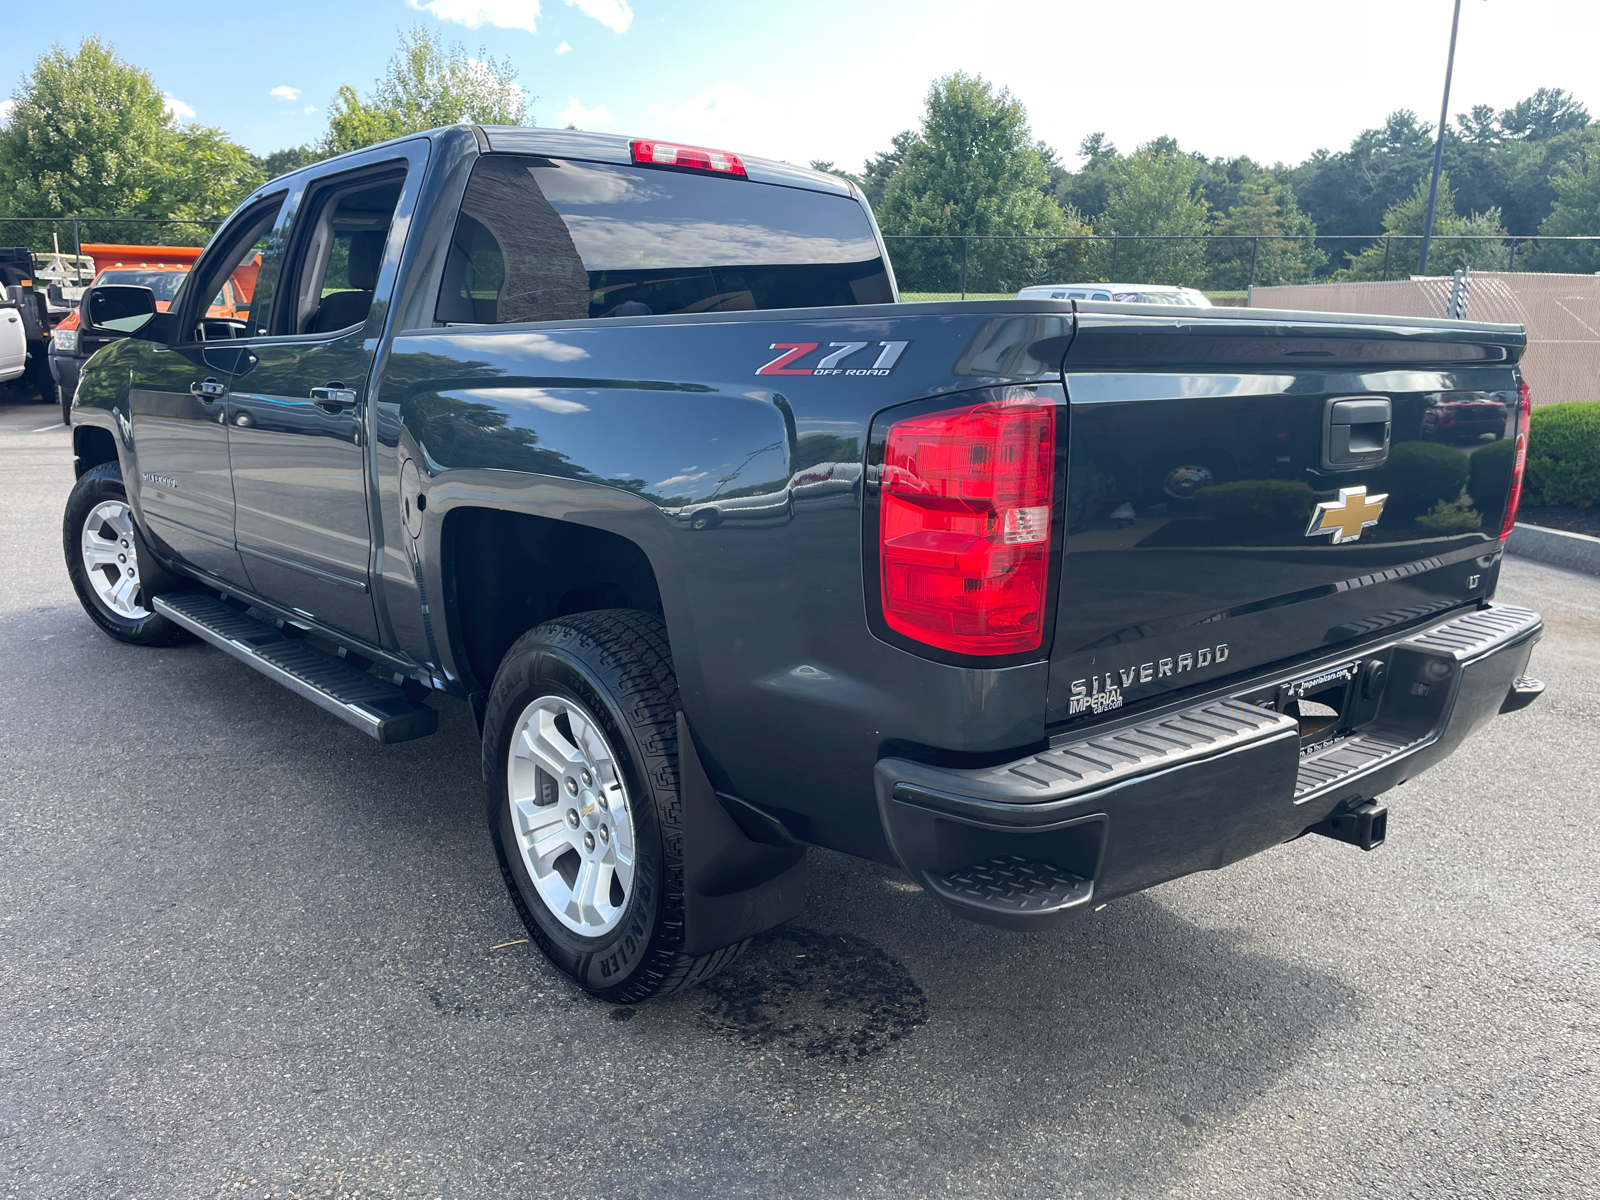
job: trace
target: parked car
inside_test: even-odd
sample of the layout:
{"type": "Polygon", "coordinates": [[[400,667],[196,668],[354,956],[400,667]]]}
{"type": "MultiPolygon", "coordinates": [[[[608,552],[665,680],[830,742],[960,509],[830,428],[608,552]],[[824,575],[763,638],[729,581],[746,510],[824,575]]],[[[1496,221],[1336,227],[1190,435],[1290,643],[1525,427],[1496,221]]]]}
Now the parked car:
{"type": "Polygon", "coordinates": [[[33,256],[25,247],[0,247],[0,297],[9,301],[21,327],[24,338],[24,366],[20,378],[24,387],[37,393],[40,399],[47,400],[53,397],[46,355],[51,326],[51,318],[44,290],[35,287],[33,256]]]}
{"type": "Polygon", "coordinates": [[[1499,400],[1470,394],[1462,396],[1447,391],[1430,398],[1422,417],[1422,428],[1424,433],[1438,440],[1451,441],[1477,440],[1489,435],[1497,439],[1506,436],[1509,413],[1507,404],[1499,400]]]}
{"type": "Polygon", "coordinates": [[[0,384],[5,384],[23,376],[27,368],[27,341],[21,313],[21,301],[0,292],[0,384]]]}
{"type": "MultiPolygon", "coordinates": [[[[94,283],[149,287],[159,312],[165,312],[175,298],[182,283],[201,251],[201,247],[138,246],[88,243],[81,248],[95,265],[94,283]]],[[[65,423],[68,419],[71,401],[77,386],[82,363],[105,343],[93,337],[80,339],[80,313],[74,309],[54,327],[48,353],[49,369],[65,423]]],[[[244,264],[221,286],[206,315],[212,319],[235,320],[247,312],[258,262],[244,264]]]]}
{"type": "MultiPolygon", "coordinates": [[[[900,867],[934,900],[963,917],[1018,931],[1050,928],[1118,897],[1317,833],[1369,850],[1386,838],[1385,793],[1450,754],[1475,726],[1535,700],[1544,687],[1524,674],[1541,618],[1492,599],[1518,500],[1528,418],[1521,328],[1468,322],[1025,299],[902,305],[865,197],[840,177],[703,148],[554,129],[453,126],[329,159],[262,186],[222,226],[165,312],[149,288],[97,284],[84,294],[82,330],[112,340],[86,363],[71,417],[77,481],[63,514],[67,569],[87,615],[113,639],[153,647],[199,637],[384,743],[433,733],[441,704],[467,704],[481,732],[488,837],[515,909],[553,965],[598,998],[632,1004],[702,980],[804,904],[807,848],[826,847],[900,867]],[[1456,477],[1408,468],[1427,397],[1444,390],[1512,404],[1518,453],[1503,485],[1474,496],[1479,525],[1447,532],[1418,522],[1456,477]],[[1202,426],[1228,459],[1184,470],[1129,451],[1202,426]],[[258,252],[261,282],[245,315],[216,322],[205,305],[258,252]],[[743,488],[771,513],[696,527],[694,518],[743,488]],[[1193,495],[1182,516],[1147,510],[1144,497],[1193,495]]],[[[213,700],[224,727],[253,715],[220,692],[213,700]]]]}
{"type": "Polygon", "coordinates": [[[1163,285],[1102,284],[1066,284],[1036,285],[1023,288],[1018,294],[1019,299],[1091,300],[1115,302],[1159,304],[1206,308],[1212,307],[1210,300],[1201,292],[1192,288],[1163,285]]]}

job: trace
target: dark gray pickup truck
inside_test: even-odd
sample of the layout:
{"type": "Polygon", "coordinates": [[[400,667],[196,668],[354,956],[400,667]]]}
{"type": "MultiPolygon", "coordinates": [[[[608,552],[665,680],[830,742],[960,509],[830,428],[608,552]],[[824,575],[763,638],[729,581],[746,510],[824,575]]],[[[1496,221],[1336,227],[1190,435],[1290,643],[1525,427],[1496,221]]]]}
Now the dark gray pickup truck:
{"type": "Polygon", "coordinates": [[[514,904],[548,958],[593,995],[631,1003],[702,979],[804,904],[806,847],[823,846],[899,866],[955,913],[1015,930],[1043,929],[1095,904],[1316,832],[1370,849],[1386,836],[1382,794],[1448,754],[1474,726],[1542,692],[1524,673],[1541,619],[1491,600],[1519,492],[1528,413],[1517,327],[1255,311],[1042,301],[902,304],[869,207],[842,179],[717,151],[572,132],[455,126],[320,163],[265,185],[220,229],[166,313],[138,288],[91,288],[84,326],[116,339],[89,361],[71,411],[78,480],[65,513],[66,564],[88,615],[113,638],[160,647],[202,638],[385,743],[430,734],[446,696],[470,703],[481,729],[489,831],[514,904]],[[239,262],[261,254],[251,309],[237,321],[207,318],[204,305],[239,262]],[[1466,401],[1501,413],[1496,426],[1453,443],[1429,412],[1466,401]]]}

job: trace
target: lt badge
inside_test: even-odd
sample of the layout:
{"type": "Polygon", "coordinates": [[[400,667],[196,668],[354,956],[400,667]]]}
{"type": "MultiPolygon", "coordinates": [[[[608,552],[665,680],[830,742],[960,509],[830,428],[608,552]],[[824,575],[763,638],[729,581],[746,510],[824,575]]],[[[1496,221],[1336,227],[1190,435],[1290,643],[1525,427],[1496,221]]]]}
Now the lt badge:
{"type": "Polygon", "coordinates": [[[1369,496],[1365,486],[1340,489],[1338,501],[1320,502],[1313,513],[1305,536],[1310,537],[1331,533],[1334,545],[1358,541],[1363,530],[1377,524],[1388,495],[1384,494],[1369,496]]]}

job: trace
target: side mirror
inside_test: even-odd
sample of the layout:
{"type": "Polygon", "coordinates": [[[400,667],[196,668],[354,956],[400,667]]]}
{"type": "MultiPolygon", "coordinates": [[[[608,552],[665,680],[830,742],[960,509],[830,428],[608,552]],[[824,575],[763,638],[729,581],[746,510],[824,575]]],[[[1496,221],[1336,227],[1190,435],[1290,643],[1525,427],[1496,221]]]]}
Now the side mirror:
{"type": "Polygon", "coordinates": [[[106,285],[89,288],[84,294],[81,307],[84,332],[113,336],[134,334],[148,324],[157,313],[156,302],[151,288],[122,285],[106,285]]]}

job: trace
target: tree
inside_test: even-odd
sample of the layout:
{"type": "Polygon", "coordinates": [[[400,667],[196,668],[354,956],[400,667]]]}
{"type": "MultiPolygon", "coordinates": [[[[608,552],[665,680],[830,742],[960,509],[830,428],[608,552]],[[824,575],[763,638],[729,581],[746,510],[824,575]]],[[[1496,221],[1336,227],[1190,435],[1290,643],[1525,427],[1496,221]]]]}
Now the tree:
{"type": "Polygon", "coordinates": [[[1214,244],[1207,279],[1209,286],[1223,290],[1241,290],[1250,287],[1310,282],[1328,260],[1328,255],[1315,246],[1316,224],[1298,208],[1292,189],[1272,181],[1271,175],[1266,175],[1243,186],[1237,203],[1228,208],[1227,215],[1215,223],[1214,234],[1254,237],[1252,241],[1220,241],[1214,244]]]}
{"type": "Polygon", "coordinates": [[[906,151],[917,138],[915,131],[905,130],[891,138],[891,149],[877,154],[864,165],[861,181],[862,188],[874,212],[880,208],[888,181],[903,159],[906,151]]]}
{"type": "Polygon", "coordinates": [[[1087,160],[1079,171],[1067,174],[1056,183],[1051,195],[1064,211],[1070,208],[1084,214],[1097,214],[1103,211],[1112,180],[1112,172],[1120,157],[1115,146],[1102,131],[1088,134],[1080,143],[1078,153],[1087,160]]]}
{"type": "Polygon", "coordinates": [[[481,48],[477,59],[469,56],[461,43],[448,44],[420,23],[400,35],[398,48],[369,96],[363,100],[351,86],[342,86],[329,113],[329,128],[320,149],[325,154],[343,153],[407,134],[461,122],[489,125],[517,125],[525,123],[528,98],[515,80],[516,72],[508,60],[494,60],[481,48]]]}
{"type": "MultiPolygon", "coordinates": [[[[1161,144],[1147,144],[1115,164],[1105,208],[1093,224],[1097,234],[1191,236],[1207,233],[1209,220],[1206,202],[1193,194],[1197,166],[1193,159],[1176,151],[1169,138],[1161,144]]],[[[1201,241],[1125,241],[1117,247],[1116,279],[1121,281],[1197,286],[1205,274],[1206,247],[1201,241]]],[[[1108,256],[1105,270],[1111,271],[1108,256]]]]}
{"type": "MultiPolygon", "coordinates": [[[[1455,193],[1447,172],[1440,177],[1428,267],[1431,274],[1448,274],[1464,266],[1478,270],[1503,268],[1510,253],[1499,239],[1505,236],[1498,207],[1463,218],[1457,213],[1455,193]],[[1465,235],[1481,235],[1498,240],[1459,240],[1465,235]]],[[[1421,236],[1425,229],[1429,180],[1426,175],[1419,178],[1411,195],[1385,213],[1382,227],[1392,237],[1387,246],[1381,241],[1348,258],[1350,265],[1343,275],[1349,279],[1403,279],[1419,271],[1421,236]]]]}
{"type": "Polygon", "coordinates": [[[1544,141],[1565,132],[1583,129],[1589,125],[1590,119],[1587,109],[1562,89],[1540,88],[1533,95],[1499,114],[1499,125],[1505,136],[1533,141],[1544,141]]]}
{"type": "MultiPolygon", "coordinates": [[[[935,81],[928,93],[922,130],[904,149],[902,160],[886,184],[878,218],[885,234],[945,235],[925,241],[895,243],[892,248],[897,276],[908,290],[950,291],[960,285],[963,243],[957,235],[1051,236],[1062,232],[1062,212],[1041,190],[1049,176],[1032,139],[1024,106],[1006,90],[997,91],[983,78],[959,72],[935,81]]],[[[1028,241],[971,242],[967,274],[969,291],[1013,291],[1038,276],[1048,244],[1028,241]]]]}
{"type": "MultiPolygon", "coordinates": [[[[10,123],[0,132],[0,202],[8,215],[63,217],[92,215],[221,218],[260,181],[260,173],[248,155],[217,129],[194,125],[179,127],[167,114],[165,98],[148,73],[120,59],[111,45],[91,35],[72,54],[58,44],[42,54],[16,94],[10,123]]],[[[131,240],[146,233],[132,225],[88,222],[79,226],[82,240],[131,240]]],[[[192,243],[206,240],[207,227],[177,225],[163,228],[162,239],[192,243]]],[[[50,244],[49,230],[35,225],[24,238],[41,248],[50,244]]]]}
{"type": "MultiPolygon", "coordinates": [[[[1600,129],[1590,129],[1584,147],[1565,162],[1552,181],[1556,196],[1555,204],[1539,228],[1540,234],[1547,237],[1581,235],[1600,235],[1600,129]]],[[[1529,255],[1528,264],[1533,269],[1582,273],[1600,272],[1600,242],[1576,243],[1552,243],[1541,244],[1529,255]]]]}

